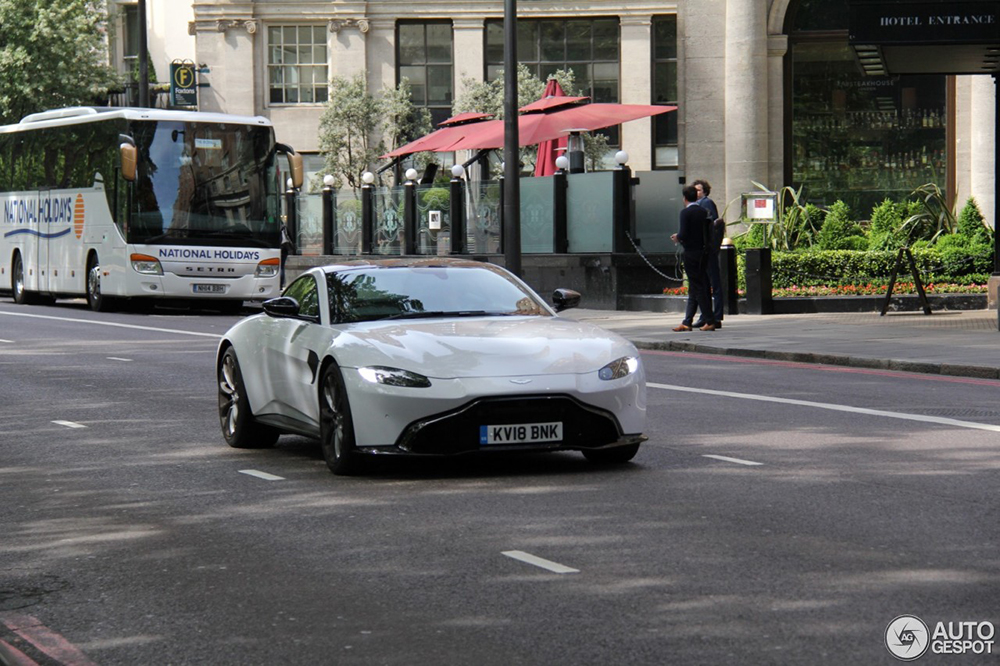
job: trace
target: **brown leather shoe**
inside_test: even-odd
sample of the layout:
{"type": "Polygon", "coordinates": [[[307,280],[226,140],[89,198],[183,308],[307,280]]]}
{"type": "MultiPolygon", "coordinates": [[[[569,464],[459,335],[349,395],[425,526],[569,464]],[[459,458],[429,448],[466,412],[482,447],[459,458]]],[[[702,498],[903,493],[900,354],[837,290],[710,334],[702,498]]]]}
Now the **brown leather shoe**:
{"type": "Polygon", "coordinates": [[[704,331],[715,331],[717,327],[716,324],[712,323],[708,323],[701,327],[700,328],[699,330],[704,331]]]}
{"type": "Polygon", "coordinates": [[[675,332],[682,332],[693,331],[692,327],[682,323],[672,329],[675,332]]]}

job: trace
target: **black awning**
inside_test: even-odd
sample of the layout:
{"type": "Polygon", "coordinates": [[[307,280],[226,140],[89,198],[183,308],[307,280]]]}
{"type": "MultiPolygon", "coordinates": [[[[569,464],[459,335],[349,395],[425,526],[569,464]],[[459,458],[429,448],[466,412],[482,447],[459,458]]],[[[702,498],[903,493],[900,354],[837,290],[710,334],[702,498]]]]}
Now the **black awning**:
{"type": "Polygon", "coordinates": [[[874,75],[901,74],[996,74],[1000,71],[1000,3],[995,0],[964,0],[956,2],[944,2],[924,0],[850,0],[849,42],[854,49],[861,67],[866,73],[874,75]]]}

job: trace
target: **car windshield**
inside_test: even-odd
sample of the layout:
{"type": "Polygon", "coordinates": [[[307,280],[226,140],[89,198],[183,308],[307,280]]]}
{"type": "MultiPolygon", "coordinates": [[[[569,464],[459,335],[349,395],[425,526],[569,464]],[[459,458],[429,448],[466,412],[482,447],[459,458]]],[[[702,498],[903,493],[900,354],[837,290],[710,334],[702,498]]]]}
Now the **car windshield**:
{"type": "Polygon", "coordinates": [[[129,235],[130,243],[174,243],[263,247],[277,247],[280,241],[277,180],[273,134],[270,127],[232,124],[155,121],[134,122],[132,132],[140,153],[135,203],[136,209],[129,235]]]}
{"type": "Polygon", "coordinates": [[[339,323],[391,319],[409,319],[454,316],[506,316],[519,315],[550,316],[550,312],[528,288],[492,267],[394,266],[342,270],[327,273],[331,314],[334,322],[339,323]]]}

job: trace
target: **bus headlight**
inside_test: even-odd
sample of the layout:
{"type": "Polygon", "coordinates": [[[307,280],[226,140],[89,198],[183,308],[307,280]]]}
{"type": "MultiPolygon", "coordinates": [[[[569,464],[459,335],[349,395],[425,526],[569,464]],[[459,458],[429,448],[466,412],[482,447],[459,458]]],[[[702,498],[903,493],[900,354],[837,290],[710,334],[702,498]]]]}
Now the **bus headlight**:
{"type": "Polygon", "coordinates": [[[280,268],[280,258],[270,258],[259,262],[255,272],[255,277],[260,278],[267,278],[277,276],[280,268]]]}
{"type": "Polygon", "coordinates": [[[133,269],[140,274],[151,275],[164,275],[159,261],[154,257],[144,254],[132,253],[130,258],[133,269]]]}

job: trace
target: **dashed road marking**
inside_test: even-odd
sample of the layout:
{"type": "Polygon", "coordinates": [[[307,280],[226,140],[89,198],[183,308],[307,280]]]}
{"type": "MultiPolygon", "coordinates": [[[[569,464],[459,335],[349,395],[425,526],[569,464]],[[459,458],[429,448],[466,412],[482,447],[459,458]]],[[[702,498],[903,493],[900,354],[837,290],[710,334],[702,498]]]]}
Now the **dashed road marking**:
{"type": "Polygon", "coordinates": [[[730,462],[750,466],[758,466],[763,465],[763,463],[719,455],[705,454],[703,457],[715,459],[726,462],[730,462]]]}
{"type": "Polygon", "coordinates": [[[53,420],[52,423],[70,428],[87,428],[87,426],[82,424],[70,421],[62,420],[53,420]]]}
{"type": "Polygon", "coordinates": [[[118,357],[107,357],[108,360],[118,361],[125,362],[131,362],[133,359],[118,357]]]}
{"type": "Polygon", "coordinates": [[[262,479],[270,481],[285,480],[284,477],[282,477],[257,470],[249,469],[247,470],[239,470],[239,474],[240,473],[256,477],[262,479]]]}
{"type": "Polygon", "coordinates": [[[12,340],[4,339],[0,339],[0,343],[12,344],[16,343],[12,340]]]}
{"type": "Polygon", "coordinates": [[[504,551],[502,554],[513,559],[517,560],[560,574],[575,573],[579,573],[579,570],[521,551],[504,551]]]}

